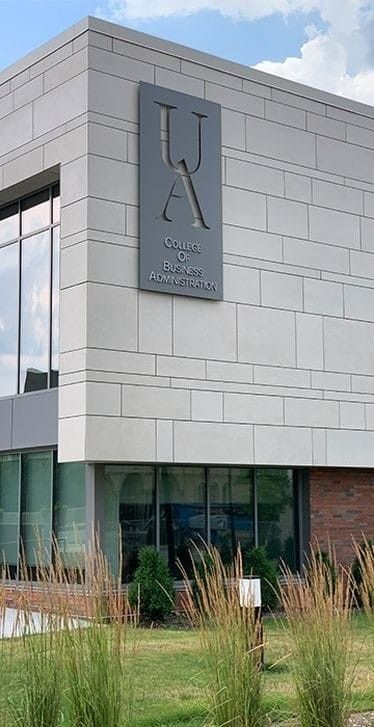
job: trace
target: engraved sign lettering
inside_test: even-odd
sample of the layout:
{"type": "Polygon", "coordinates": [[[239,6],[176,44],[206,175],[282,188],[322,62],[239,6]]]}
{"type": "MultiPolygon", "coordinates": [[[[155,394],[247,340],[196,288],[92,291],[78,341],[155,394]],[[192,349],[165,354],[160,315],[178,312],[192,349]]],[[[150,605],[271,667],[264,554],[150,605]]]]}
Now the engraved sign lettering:
{"type": "Polygon", "coordinates": [[[141,82],[140,87],[140,287],[144,289],[222,300],[223,286],[221,188],[221,151],[220,106],[198,98],[141,82]]]}

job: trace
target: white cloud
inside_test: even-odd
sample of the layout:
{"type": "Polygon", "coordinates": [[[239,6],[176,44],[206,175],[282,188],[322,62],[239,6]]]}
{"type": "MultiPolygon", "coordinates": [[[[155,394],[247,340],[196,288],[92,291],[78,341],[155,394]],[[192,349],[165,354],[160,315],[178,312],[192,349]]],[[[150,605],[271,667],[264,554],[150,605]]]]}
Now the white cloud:
{"type": "Polygon", "coordinates": [[[100,9],[99,14],[115,22],[151,20],[162,17],[189,15],[205,9],[214,10],[237,21],[244,20],[251,21],[277,14],[287,17],[296,12],[306,14],[305,36],[307,41],[301,46],[298,57],[288,57],[279,62],[262,60],[254,68],[374,105],[374,0],[106,0],[105,7],[100,9]],[[322,32],[315,24],[308,24],[307,15],[312,11],[318,12],[325,28],[322,32]]]}
{"type": "Polygon", "coordinates": [[[150,20],[162,17],[190,15],[203,10],[214,10],[227,17],[239,20],[253,20],[279,13],[286,16],[298,9],[308,13],[320,0],[270,0],[107,0],[104,7],[99,8],[99,14],[116,22],[128,20],[150,20]]]}

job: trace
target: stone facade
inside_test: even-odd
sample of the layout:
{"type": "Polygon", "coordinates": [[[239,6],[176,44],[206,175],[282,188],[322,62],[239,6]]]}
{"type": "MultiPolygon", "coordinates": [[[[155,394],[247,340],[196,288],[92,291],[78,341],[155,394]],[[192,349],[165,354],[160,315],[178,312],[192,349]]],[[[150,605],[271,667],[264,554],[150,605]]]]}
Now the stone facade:
{"type": "Polygon", "coordinates": [[[59,455],[60,461],[224,463],[297,466],[370,467],[374,465],[374,109],[91,18],[81,22],[0,75],[0,203],[53,179],[61,178],[61,237],[59,455]],[[224,301],[214,302],[138,290],[138,82],[147,81],[212,100],[222,105],[223,218],[224,224],[224,301]]]}

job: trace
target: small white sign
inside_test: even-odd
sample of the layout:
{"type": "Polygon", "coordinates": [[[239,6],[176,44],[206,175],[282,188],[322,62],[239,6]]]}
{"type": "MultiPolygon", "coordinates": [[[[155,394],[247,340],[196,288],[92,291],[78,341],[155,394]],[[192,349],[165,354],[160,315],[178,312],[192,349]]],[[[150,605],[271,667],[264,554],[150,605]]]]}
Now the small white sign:
{"type": "Polygon", "coordinates": [[[244,577],[239,580],[239,590],[240,606],[245,607],[260,608],[262,603],[261,598],[261,579],[256,577],[244,577]]]}

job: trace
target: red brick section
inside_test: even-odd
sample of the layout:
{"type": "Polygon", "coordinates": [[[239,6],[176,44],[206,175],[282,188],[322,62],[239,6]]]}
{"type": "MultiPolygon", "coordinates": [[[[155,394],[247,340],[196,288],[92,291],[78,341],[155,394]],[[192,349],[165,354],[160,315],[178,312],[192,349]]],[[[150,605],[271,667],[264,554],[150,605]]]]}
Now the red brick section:
{"type": "Polygon", "coordinates": [[[311,533],[312,539],[317,538],[322,549],[328,549],[328,537],[336,550],[337,558],[340,562],[347,564],[352,562],[354,556],[352,548],[352,535],[357,540],[361,539],[363,533],[368,537],[374,537],[374,469],[354,469],[316,468],[310,470],[310,491],[311,533]]]}

